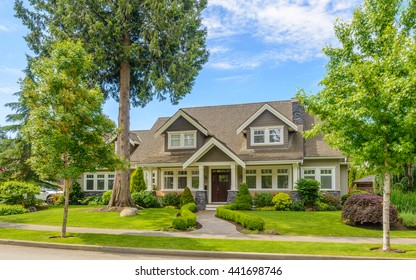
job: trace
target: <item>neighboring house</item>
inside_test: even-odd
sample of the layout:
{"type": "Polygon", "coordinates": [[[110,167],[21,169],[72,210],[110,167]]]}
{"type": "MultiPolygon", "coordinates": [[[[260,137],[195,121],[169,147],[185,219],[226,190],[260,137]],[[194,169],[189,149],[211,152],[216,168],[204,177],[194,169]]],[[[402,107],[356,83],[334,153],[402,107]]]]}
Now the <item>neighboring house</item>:
{"type": "MultiPolygon", "coordinates": [[[[340,195],[347,193],[348,165],[346,158],[339,152],[333,150],[319,137],[307,140],[302,137],[302,132],[312,127],[315,119],[304,111],[301,105],[295,100],[189,108],[180,109],[171,117],[158,119],[150,130],[131,131],[131,159],[132,167],[140,166],[144,168],[148,189],[157,189],[163,193],[172,192],[180,192],[187,186],[191,189],[200,208],[204,208],[207,203],[225,203],[233,200],[241,183],[246,182],[252,193],[263,192],[284,192],[293,193],[295,184],[299,178],[314,178],[322,183],[321,189],[340,195]]],[[[85,174],[82,183],[84,191],[103,191],[111,188],[114,178],[114,173],[99,172],[94,174],[85,174]]]]}
{"type": "Polygon", "coordinates": [[[353,185],[356,185],[356,189],[359,190],[366,191],[370,193],[372,193],[374,192],[373,185],[374,179],[374,175],[370,175],[354,181],[353,180],[353,185]]]}

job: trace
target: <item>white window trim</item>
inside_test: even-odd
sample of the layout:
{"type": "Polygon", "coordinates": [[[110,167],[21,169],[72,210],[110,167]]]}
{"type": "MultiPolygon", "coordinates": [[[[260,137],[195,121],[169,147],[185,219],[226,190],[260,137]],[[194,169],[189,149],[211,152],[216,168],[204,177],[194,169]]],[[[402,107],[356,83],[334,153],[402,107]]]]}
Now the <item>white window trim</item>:
{"type": "MultiPolygon", "coordinates": [[[[181,168],[164,168],[162,169],[161,170],[162,177],[161,184],[161,190],[166,191],[183,191],[183,188],[179,188],[178,183],[178,172],[181,171],[186,171],[187,173],[186,177],[187,177],[187,187],[191,190],[197,190],[197,188],[192,188],[192,178],[194,177],[198,177],[199,179],[199,172],[198,175],[194,175],[193,176],[192,171],[200,172],[198,168],[183,169],[181,168]],[[164,172],[167,172],[165,171],[169,171],[173,172],[173,188],[171,189],[166,189],[165,186],[165,182],[164,178],[165,178],[164,172]]],[[[184,177],[186,176],[180,175],[184,177]]],[[[172,175],[169,176],[172,177],[172,175]]]]}
{"type": "Polygon", "coordinates": [[[168,136],[168,149],[194,149],[198,146],[196,145],[197,139],[197,133],[196,129],[195,131],[175,131],[167,132],[168,136]],[[194,145],[192,146],[185,146],[185,134],[193,134],[194,140],[194,145]],[[179,135],[180,137],[180,143],[179,147],[172,147],[171,144],[171,139],[172,135],[179,135]]]}
{"type": "Polygon", "coordinates": [[[284,126],[265,126],[263,127],[250,127],[251,135],[251,140],[250,138],[251,144],[251,146],[258,146],[283,145],[284,143],[284,126]],[[264,130],[265,132],[264,136],[265,138],[265,142],[263,143],[255,143],[254,140],[254,131],[256,130],[264,130]],[[270,130],[274,130],[272,129],[276,129],[280,130],[280,141],[271,143],[269,140],[270,134],[270,130]]]}
{"type": "MultiPolygon", "coordinates": [[[[307,170],[314,170],[315,172],[314,176],[316,181],[321,182],[321,175],[320,171],[324,169],[328,169],[332,171],[331,174],[331,178],[332,188],[330,189],[326,188],[322,188],[320,185],[320,190],[324,190],[322,191],[328,190],[333,191],[331,190],[336,190],[335,181],[335,167],[323,167],[319,166],[321,167],[302,167],[301,170],[301,178],[304,178],[305,176],[304,171],[307,170]]],[[[307,174],[307,177],[312,177],[313,174],[307,174]]],[[[329,174],[324,174],[327,175],[329,174]]]]}
{"type": "Polygon", "coordinates": [[[249,190],[264,191],[279,191],[292,190],[292,184],[292,166],[282,166],[278,165],[280,166],[247,166],[243,173],[244,173],[244,182],[248,181],[247,180],[247,175],[250,176],[256,176],[256,188],[253,188],[249,190]],[[262,188],[261,181],[262,174],[261,171],[263,169],[272,169],[272,188],[262,188]],[[277,177],[278,175],[282,175],[284,173],[277,173],[278,169],[288,169],[288,184],[287,188],[278,188],[277,184],[278,182],[277,177]],[[246,170],[256,170],[256,174],[246,174],[246,170]]]}
{"type": "MultiPolygon", "coordinates": [[[[99,172],[95,173],[85,173],[84,176],[84,186],[83,191],[89,192],[91,191],[104,192],[108,190],[109,190],[108,187],[109,175],[111,175],[115,176],[115,173],[111,172],[99,172]],[[98,175],[104,175],[104,190],[99,190],[97,189],[98,183],[98,175]],[[87,189],[87,181],[89,180],[93,180],[93,189],[91,190],[87,189]],[[91,175],[94,177],[92,178],[87,178],[87,175],[91,175]]],[[[111,178],[114,182],[115,177],[111,178]]],[[[113,185],[114,187],[114,183],[113,181],[113,185]]]]}

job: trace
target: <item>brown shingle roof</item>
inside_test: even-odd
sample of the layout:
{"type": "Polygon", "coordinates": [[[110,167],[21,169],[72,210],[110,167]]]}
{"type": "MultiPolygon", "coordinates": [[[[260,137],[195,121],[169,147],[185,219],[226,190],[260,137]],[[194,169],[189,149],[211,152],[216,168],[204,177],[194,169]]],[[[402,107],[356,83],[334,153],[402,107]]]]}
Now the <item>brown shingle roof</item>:
{"type": "MultiPolygon", "coordinates": [[[[289,145],[287,148],[257,149],[247,149],[247,142],[246,137],[243,133],[237,134],[237,129],[263,106],[267,103],[268,104],[288,119],[292,121],[292,101],[274,101],[272,102],[264,102],[244,104],[213,106],[186,108],[181,109],[210,132],[211,136],[216,138],[244,161],[292,160],[303,159],[304,156],[322,156],[326,157],[335,156],[340,156],[340,153],[333,150],[321,139],[312,139],[305,142],[302,137],[301,132],[291,132],[289,135],[289,145]]],[[[183,163],[194,153],[188,151],[171,153],[164,150],[164,136],[161,135],[155,138],[154,133],[167,122],[170,118],[159,118],[150,130],[134,131],[142,141],[142,142],[131,157],[131,161],[142,164],[161,163],[183,163]]],[[[314,119],[306,113],[304,126],[310,128],[314,119]]]]}

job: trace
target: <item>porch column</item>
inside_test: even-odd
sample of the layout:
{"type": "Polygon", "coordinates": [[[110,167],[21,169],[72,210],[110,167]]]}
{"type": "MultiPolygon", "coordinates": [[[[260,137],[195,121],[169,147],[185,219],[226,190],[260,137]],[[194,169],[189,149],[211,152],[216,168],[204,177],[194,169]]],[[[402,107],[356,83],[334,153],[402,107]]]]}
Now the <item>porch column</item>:
{"type": "Polygon", "coordinates": [[[292,165],[293,170],[292,185],[292,189],[294,189],[295,182],[296,183],[299,179],[299,163],[295,163],[292,165]]]}
{"type": "Polygon", "coordinates": [[[204,166],[200,165],[199,168],[199,187],[198,189],[199,191],[203,191],[204,189],[204,166]]]}
{"type": "Polygon", "coordinates": [[[231,165],[231,191],[235,191],[237,190],[236,181],[237,183],[236,177],[237,173],[236,175],[236,165],[231,165]]]}
{"type": "Polygon", "coordinates": [[[152,168],[148,168],[147,171],[146,182],[147,180],[146,184],[147,188],[146,189],[151,191],[152,189],[152,176],[153,170],[152,168]]]}

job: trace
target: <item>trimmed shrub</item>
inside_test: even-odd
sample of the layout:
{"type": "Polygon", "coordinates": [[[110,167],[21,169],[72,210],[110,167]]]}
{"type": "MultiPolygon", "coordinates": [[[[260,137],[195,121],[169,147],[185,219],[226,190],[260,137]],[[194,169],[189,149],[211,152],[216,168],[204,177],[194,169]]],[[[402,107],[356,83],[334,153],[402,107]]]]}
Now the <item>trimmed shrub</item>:
{"type": "Polygon", "coordinates": [[[176,193],[167,193],[162,197],[159,200],[161,207],[172,206],[176,208],[179,208],[180,202],[180,196],[176,193]]]}
{"type": "Polygon", "coordinates": [[[12,215],[19,214],[28,213],[29,211],[21,205],[6,205],[0,204],[0,216],[12,215]]]}
{"type": "Polygon", "coordinates": [[[361,190],[356,190],[352,191],[348,193],[341,196],[341,204],[344,205],[345,201],[351,196],[357,194],[369,194],[368,192],[361,190]]]}
{"type": "Polygon", "coordinates": [[[244,183],[240,185],[240,188],[236,196],[235,202],[234,203],[237,211],[238,210],[251,210],[252,206],[252,198],[249,192],[248,185],[245,183],[244,183]]]}
{"type": "Polygon", "coordinates": [[[280,192],[282,193],[279,193],[274,196],[272,201],[276,210],[281,211],[289,211],[291,206],[293,203],[291,198],[289,194],[280,192]]]}
{"type": "Polygon", "coordinates": [[[304,206],[303,202],[293,202],[291,206],[290,205],[290,210],[293,211],[305,211],[306,209],[305,204],[304,206]]]}
{"type": "Polygon", "coordinates": [[[253,203],[256,208],[260,208],[272,206],[274,205],[273,201],[273,195],[270,193],[257,193],[254,195],[253,202],[253,203]]]}
{"type": "Polygon", "coordinates": [[[74,205],[79,205],[84,198],[85,196],[84,192],[82,191],[79,183],[78,182],[74,182],[71,186],[70,188],[69,195],[69,204],[74,205]]]}
{"type": "Polygon", "coordinates": [[[30,183],[15,181],[4,182],[0,187],[0,197],[3,204],[11,205],[18,204],[22,205],[23,207],[27,207],[32,206],[36,204],[36,200],[35,195],[40,193],[40,188],[34,184],[30,183]]]}
{"type": "Polygon", "coordinates": [[[260,231],[264,230],[264,226],[265,224],[264,220],[258,217],[254,217],[247,214],[241,212],[228,209],[225,207],[218,207],[216,211],[217,217],[233,221],[240,224],[250,230],[256,230],[260,231]]]}
{"type": "Polygon", "coordinates": [[[181,207],[186,204],[191,203],[195,203],[193,196],[189,188],[187,187],[185,187],[183,192],[182,193],[180,197],[180,207],[181,207]]]}
{"type": "Polygon", "coordinates": [[[301,199],[306,207],[311,207],[315,205],[319,198],[319,192],[320,182],[317,181],[313,179],[306,179],[304,178],[299,180],[296,184],[296,188],[301,198],[301,199]]]}
{"type": "Polygon", "coordinates": [[[78,204],[85,205],[101,205],[102,203],[102,199],[100,195],[94,195],[92,196],[88,196],[81,200],[78,204]]]}
{"type": "Polygon", "coordinates": [[[321,207],[319,203],[323,203],[327,205],[326,210],[320,210],[321,211],[332,211],[341,210],[342,208],[342,206],[340,198],[328,192],[324,191],[320,192],[318,207],[321,209],[321,207]]]}
{"type": "Polygon", "coordinates": [[[139,191],[141,192],[136,192],[131,194],[132,201],[137,205],[138,205],[145,208],[156,208],[160,207],[160,205],[158,199],[154,196],[152,191],[139,191]]]}
{"type": "Polygon", "coordinates": [[[177,217],[173,220],[172,225],[173,229],[184,230],[188,228],[188,223],[186,218],[184,217],[177,217]]]}
{"type": "MultiPolygon", "coordinates": [[[[346,201],[344,205],[344,209],[342,213],[342,218],[346,224],[352,225],[365,224],[382,224],[383,218],[383,198],[377,195],[367,194],[357,194],[349,197],[346,201]]],[[[398,216],[396,208],[393,204],[390,207],[390,224],[394,225],[398,223],[398,216]]]]}
{"type": "Polygon", "coordinates": [[[131,194],[135,193],[136,192],[144,191],[147,189],[146,186],[143,169],[142,167],[138,167],[132,174],[131,176],[130,183],[130,190],[131,194]]]}
{"type": "Polygon", "coordinates": [[[173,228],[177,229],[182,230],[189,228],[193,228],[196,224],[196,216],[193,212],[196,208],[196,204],[194,203],[190,203],[186,204],[181,207],[180,216],[176,217],[173,221],[172,224],[173,228]]]}
{"type": "Polygon", "coordinates": [[[109,190],[105,192],[102,194],[101,200],[103,201],[101,201],[103,205],[108,205],[112,195],[112,190],[109,190]]]}

